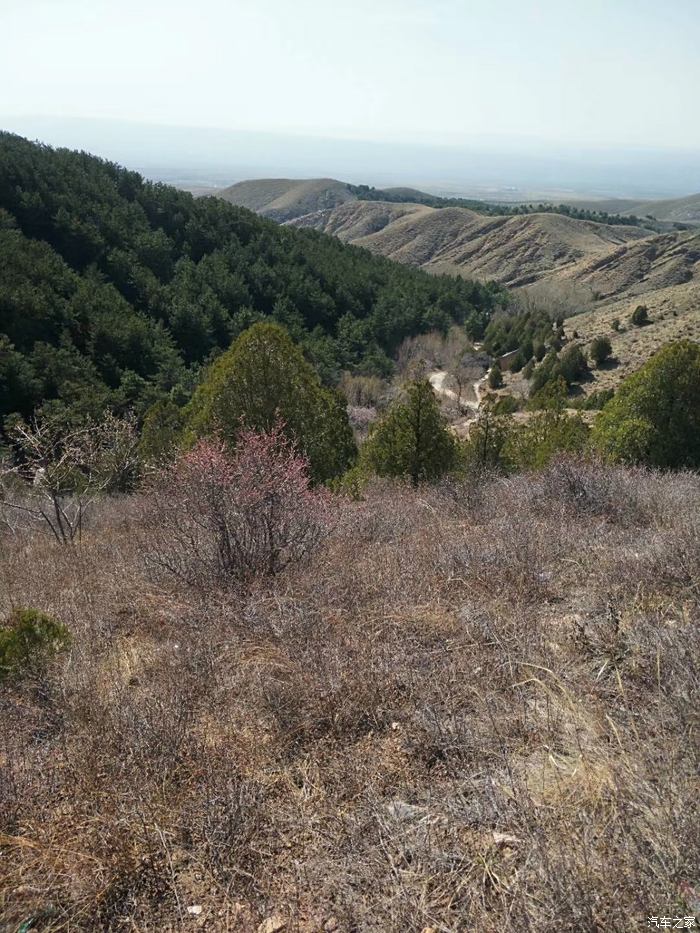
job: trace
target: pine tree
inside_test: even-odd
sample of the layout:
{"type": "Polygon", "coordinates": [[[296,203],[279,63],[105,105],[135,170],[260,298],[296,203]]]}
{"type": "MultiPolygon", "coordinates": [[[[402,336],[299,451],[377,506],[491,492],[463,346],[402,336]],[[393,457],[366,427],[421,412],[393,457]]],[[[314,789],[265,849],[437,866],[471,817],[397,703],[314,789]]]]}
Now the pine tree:
{"type": "Polygon", "coordinates": [[[264,432],[271,431],[281,420],[285,431],[309,460],[312,480],[321,482],[344,473],[356,458],[356,448],[346,411],[337,393],[323,388],[317,374],[283,328],[276,324],[261,322],[250,327],[212,365],[188,407],[188,432],[191,438],[218,434],[233,447],[243,429],[264,432]]]}
{"type": "Polygon", "coordinates": [[[458,449],[457,443],[440,411],[438,402],[428,381],[424,380],[410,384],[405,399],[394,404],[384,419],[378,423],[363,449],[363,458],[366,464],[380,476],[409,476],[413,485],[436,479],[450,470],[456,465],[458,449]]]}

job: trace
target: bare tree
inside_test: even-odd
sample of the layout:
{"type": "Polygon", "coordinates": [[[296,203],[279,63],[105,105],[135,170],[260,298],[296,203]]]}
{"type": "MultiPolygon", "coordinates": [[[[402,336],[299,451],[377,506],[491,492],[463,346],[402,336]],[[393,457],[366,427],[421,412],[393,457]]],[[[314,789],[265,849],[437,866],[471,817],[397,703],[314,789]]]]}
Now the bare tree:
{"type": "Polygon", "coordinates": [[[78,427],[66,427],[64,420],[53,415],[27,422],[19,421],[9,431],[11,444],[15,452],[14,463],[0,464],[0,509],[3,515],[3,523],[12,529],[16,526],[10,515],[21,513],[48,528],[59,543],[68,544],[80,540],[86,511],[98,496],[108,491],[124,491],[134,484],[139,468],[137,451],[138,437],[132,418],[121,419],[108,412],[100,422],[89,422],[78,427]]]}

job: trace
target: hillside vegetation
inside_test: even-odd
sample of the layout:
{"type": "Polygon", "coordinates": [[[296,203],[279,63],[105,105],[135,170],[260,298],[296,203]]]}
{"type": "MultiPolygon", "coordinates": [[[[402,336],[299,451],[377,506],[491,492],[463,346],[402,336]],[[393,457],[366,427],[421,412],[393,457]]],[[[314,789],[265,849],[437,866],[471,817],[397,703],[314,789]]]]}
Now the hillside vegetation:
{"type": "Polygon", "coordinates": [[[84,531],[81,547],[62,547],[23,523],[0,530],[0,612],[12,634],[14,606],[37,606],[69,627],[71,647],[44,653],[0,691],[0,915],[11,930],[173,930],[201,924],[210,930],[390,933],[412,931],[627,931],[654,915],[692,916],[699,865],[697,776],[700,489],[697,476],[568,463],[531,475],[416,490],[385,484],[371,487],[362,502],[338,501],[307,559],[240,591],[217,587],[200,564],[193,582],[155,572],[176,553],[193,565],[192,547],[172,548],[196,526],[182,510],[201,474],[198,461],[167,488],[104,501],[84,531]]]}
{"type": "MultiPolygon", "coordinates": [[[[686,338],[700,340],[700,235],[692,231],[658,234],[635,227],[610,226],[553,214],[531,214],[514,217],[488,217],[460,208],[434,209],[423,205],[356,201],[294,221],[324,231],[398,261],[437,273],[456,273],[479,279],[495,280],[515,291],[511,307],[544,310],[554,318],[566,318],[565,337],[584,346],[603,335],[612,340],[611,364],[591,370],[590,379],[581,388],[588,393],[615,387],[668,341],[686,338]],[[642,328],[627,325],[636,307],[641,304],[648,308],[650,325],[642,328]]],[[[518,394],[525,388],[520,380],[507,379],[507,389],[518,394]]]]}
{"type": "Polygon", "coordinates": [[[199,377],[199,370],[253,322],[270,316],[287,327],[328,383],[337,380],[342,369],[385,373],[391,369],[390,357],[405,336],[463,321],[478,337],[493,310],[505,298],[498,288],[413,271],[318,233],[285,228],[214,198],[198,199],[165,185],[147,183],[136,173],[83,153],[51,149],[3,132],[0,136],[0,420],[14,413],[26,416],[49,400],[76,417],[110,408],[143,413],[150,404],[170,396],[180,403],[187,400],[199,377]]]}
{"type": "MultiPolygon", "coordinates": [[[[700,697],[700,346],[690,339],[669,343],[593,411],[570,410],[589,374],[613,364],[609,340],[583,347],[550,307],[508,304],[502,288],[426,274],[319,233],[283,227],[215,199],[198,200],[99,160],[3,136],[0,373],[5,435],[0,457],[0,925],[13,933],[204,929],[232,933],[417,933],[628,930],[650,916],[691,917],[700,873],[697,714],[700,697]],[[501,396],[513,377],[528,383],[528,408],[501,396]]],[[[634,227],[610,227],[549,215],[478,219],[491,224],[582,224],[582,237],[622,236],[618,251],[649,246],[634,227]]],[[[460,223],[466,210],[367,202],[373,210],[422,211],[460,223]]],[[[624,326],[643,332],[659,324],[641,304],[624,326]]]]}

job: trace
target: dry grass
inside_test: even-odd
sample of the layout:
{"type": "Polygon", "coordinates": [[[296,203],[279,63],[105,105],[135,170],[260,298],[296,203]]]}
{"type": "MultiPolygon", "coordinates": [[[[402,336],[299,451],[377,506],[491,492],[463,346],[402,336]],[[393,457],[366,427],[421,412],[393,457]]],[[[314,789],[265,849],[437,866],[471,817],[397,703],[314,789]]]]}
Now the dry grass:
{"type": "Polygon", "coordinates": [[[254,931],[267,919],[289,931],[417,931],[630,930],[650,915],[690,915],[684,886],[698,881],[698,624],[700,613],[700,480],[565,462],[537,476],[415,491],[388,485],[374,486],[365,502],[348,503],[333,535],[308,563],[261,584],[245,597],[156,586],[146,575],[139,546],[139,497],[111,500],[95,515],[80,549],[60,548],[35,530],[4,534],[0,556],[2,610],[28,604],[57,615],[73,632],[73,648],[40,675],[0,693],[0,917],[8,932],[34,916],[36,929],[157,931],[183,929],[254,931]]]}

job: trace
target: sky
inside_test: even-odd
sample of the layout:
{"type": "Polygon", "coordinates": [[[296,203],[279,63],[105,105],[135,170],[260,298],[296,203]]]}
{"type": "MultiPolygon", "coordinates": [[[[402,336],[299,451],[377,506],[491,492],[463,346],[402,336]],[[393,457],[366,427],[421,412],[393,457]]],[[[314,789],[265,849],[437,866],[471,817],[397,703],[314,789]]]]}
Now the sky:
{"type": "Polygon", "coordinates": [[[0,112],[4,116],[35,114],[80,117],[109,117],[153,123],[306,133],[384,141],[464,143],[476,138],[516,137],[570,144],[700,148],[698,97],[700,86],[700,2],[694,0],[452,0],[137,0],[0,0],[0,30],[4,38],[0,67],[0,112]]]}
{"type": "Polygon", "coordinates": [[[417,146],[475,147],[539,152],[563,149],[646,149],[700,152],[699,88],[700,75],[700,0],[447,0],[112,0],[0,0],[0,30],[4,47],[0,62],[0,126],[22,132],[30,118],[117,120],[141,124],[283,134],[417,146]]]}

